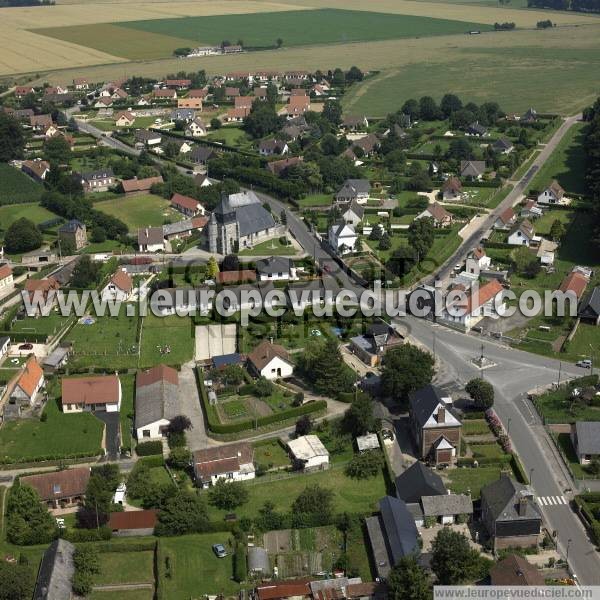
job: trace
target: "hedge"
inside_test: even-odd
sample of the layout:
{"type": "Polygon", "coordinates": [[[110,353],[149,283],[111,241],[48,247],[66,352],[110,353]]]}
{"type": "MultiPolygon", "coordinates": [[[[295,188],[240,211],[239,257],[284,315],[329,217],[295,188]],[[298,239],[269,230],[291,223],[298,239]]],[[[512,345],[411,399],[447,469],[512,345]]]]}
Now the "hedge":
{"type": "Polygon", "coordinates": [[[517,454],[513,453],[510,463],[516,478],[518,482],[527,485],[529,484],[529,478],[526,473],[523,465],[520,459],[517,454]]]}
{"type": "MultiPolygon", "coordinates": [[[[112,533],[111,529],[107,526],[103,526],[99,529],[80,529],[69,527],[62,536],[66,540],[74,543],[106,541],[111,539],[112,533]]],[[[97,547],[96,543],[93,547],[97,547]]]]}
{"type": "Polygon", "coordinates": [[[468,411],[462,414],[463,421],[464,420],[477,420],[484,419],[486,414],[482,411],[468,411]]]}
{"type": "Polygon", "coordinates": [[[145,465],[150,468],[163,467],[165,464],[165,460],[162,454],[160,455],[155,455],[145,456],[138,461],[140,463],[145,465]]]}
{"type": "Polygon", "coordinates": [[[462,457],[457,459],[457,466],[461,467],[466,466],[466,467],[473,466],[476,461],[479,466],[495,465],[506,466],[510,464],[512,460],[512,455],[507,454],[500,457],[481,457],[476,459],[472,458],[462,457]]]}
{"type": "Polygon", "coordinates": [[[234,555],[234,580],[240,583],[246,580],[247,571],[246,558],[246,553],[244,545],[241,543],[237,543],[234,555]]]}
{"type": "Polygon", "coordinates": [[[325,400],[315,401],[311,401],[298,407],[293,407],[283,411],[255,419],[250,419],[235,423],[224,424],[220,422],[214,406],[210,405],[204,384],[202,371],[198,368],[196,371],[197,383],[200,393],[200,395],[205,411],[209,429],[212,433],[223,434],[238,433],[246,430],[256,428],[291,419],[322,410],[327,409],[327,403],[325,400]]]}
{"type": "Polygon", "coordinates": [[[101,543],[96,543],[92,546],[97,549],[99,553],[118,553],[135,552],[154,551],[157,543],[156,539],[146,541],[138,541],[130,543],[121,543],[114,541],[108,541],[101,543]]]}
{"type": "Polygon", "coordinates": [[[161,441],[149,441],[147,442],[138,443],[135,450],[137,455],[140,456],[162,455],[163,449],[163,445],[161,441]]]}
{"type": "Polygon", "coordinates": [[[54,461],[71,460],[90,458],[94,458],[104,454],[104,450],[102,448],[98,448],[95,452],[84,452],[68,454],[46,455],[41,455],[33,458],[29,457],[23,458],[17,458],[4,456],[0,458],[0,465],[21,465],[25,466],[30,464],[35,465],[40,462],[54,461]]]}

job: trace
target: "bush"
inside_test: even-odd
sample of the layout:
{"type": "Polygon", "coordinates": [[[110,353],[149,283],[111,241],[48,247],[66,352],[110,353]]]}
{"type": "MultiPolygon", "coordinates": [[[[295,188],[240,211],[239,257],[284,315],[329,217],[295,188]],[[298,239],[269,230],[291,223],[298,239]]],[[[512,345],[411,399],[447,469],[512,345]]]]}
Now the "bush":
{"type": "Polygon", "coordinates": [[[147,442],[143,442],[136,445],[136,453],[140,456],[162,455],[163,450],[163,446],[161,441],[151,441],[147,442]]]}
{"type": "Polygon", "coordinates": [[[247,571],[246,560],[246,552],[243,544],[239,543],[236,546],[234,557],[234,580],[240,583],[246,580],[247,571]]]}

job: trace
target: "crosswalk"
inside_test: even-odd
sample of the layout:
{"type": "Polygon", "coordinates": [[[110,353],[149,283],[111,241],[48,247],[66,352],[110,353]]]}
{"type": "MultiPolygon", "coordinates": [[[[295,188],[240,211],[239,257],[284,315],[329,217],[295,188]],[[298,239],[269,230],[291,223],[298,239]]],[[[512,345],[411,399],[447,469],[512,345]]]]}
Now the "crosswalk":
{"type": "Polygon", "coordinates": [[[548,506],[565,505],[569,504],[565,497],[561,495],[562,496],[541,496],[537,497],[537,502],[542,506],[548,506]]]}

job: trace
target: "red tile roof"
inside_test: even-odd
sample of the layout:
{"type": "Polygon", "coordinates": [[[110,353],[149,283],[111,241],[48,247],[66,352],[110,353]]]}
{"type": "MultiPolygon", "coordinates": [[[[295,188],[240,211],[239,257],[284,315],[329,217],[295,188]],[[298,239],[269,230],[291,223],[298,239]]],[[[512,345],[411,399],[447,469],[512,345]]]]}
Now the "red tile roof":
{"type": "Polygon", "coordinates": [[[33,487],[38,493],[42,500],[46,501],[84,495],[90,476],[90,467],[82,467],[22,477],[20,479],[21,484],[33,487]]]}
{"type": "Polygon", "coordinates": [[[27,361],[23,370],[18,377],[16,384],[18,386],[31,398],[43,377],[43,371],[36,359],[35,356],[31,356],[27,361]]]}
{"type": "Polygon", "coordinates": [[[83,404],[87,405],[102,404],[117,404],[119,400],[120,381],[117,375],[108,375],[104,376],[95,376],[89,377],[67,378],[62,378],[62,396],[61,401],[62,405],[69,404],[83,404]]]}
{"type": "Polygon", "coordinates": [[[178,193],[174,193],[170,201],[172,206],[177,207],[179,206],[187,210],[197,210],[199,205],[199,201],[193,198],[178,193]]]}
{"type": "Polygon", "coordinates": [[[162,176],[157,176],[155,177],[151,177],[140,179],[136,178],[128,180],[123,180],[121,183],[124,192],[146,191],[150,191],[151,187],[155,184],[160,184],[164,182],[162,176]]]}
{"type": "Polygon", "coordinates": [[[167,381],[174,385],[178,385],[178,374],[177,370],[171,367],[161,364],[146,370],[138,371],[136,378],[136,387],[141,387],[154,384],[160,381],[167,381]]]}
{"type": "Polygon", "coordinates": [[[117,512],[110,513],[108,524],[108,526],[111,530],[144,529],[154,528],[156,524],[158,511],[154,509],[149,510],[117,512]]]}
{"type": "Polygon", "coordinates": [[[114,273],[110,280],[116,287],[125,292],[131,292],[133,285],[133,281],[130,275],[125,271],[121,269],[114,273]]]}
{"type": "Polygon", "coordinates": [[[467,314],[471,314],[479,308],[491,300],[496,297],[496,295],[503,291],[503,287],[498,280],[492,280],[483,285],[476,291],[469,293],[466,299],[466,304],[460,301],[455,302],[455,306],[465,308],[467,314]]]}
{"type": "Polygon", "coordinates": [[[491,568],[490,573],[491,585],[522,586],[543,586],[545,582],[543,575],[532,565],[525,558],[515,555],[509,555],[491,568]]]}
{"type": "Polygon", "coordinates": [[[256,590],[258,594],[259,600],[273,600],[284,599],[294,597],[311,597],[311,590],[308,582],[298,581],[289,581],[291,582],[279,583],[275,583],[257,587],[256,590]]]}
{"type": "Polygon", "coordinates": [[[11,275],[12,275],[12,270],[11,266],[7,263],[6,263],[0,266],[0,279],[5,279],[11,275]]]}
{"type": "Polygon", "coordinates": [[[248,360],[255,366],[258,371],[262,370],[273,358],[278,357],[287,362],[289,362],[289,355],[286,349],[280,345],[271,343],[269,340],[263,340],[248,356],[248,360]]]}
{"type": "Polygon", "coordinates": [[[509,207],[503,211],[499,216],[498,219],[502,221],[503,224],[507,224],[511,222],[511,220],[515,218],[515,213],[512,207],[509,207]]]}
{"type": "Polygon", "coordinates": [[[217,283],[234,283],[244,281],[256,281],[256,272],[252,270],[240,270],[238,271],[227,271],[219,272],[217,276],[217,283]]]}
{"type": "Polygon", "coordinates": [[[573,271],[564,278],[560,285],[559,290],[564,293],[569,291],[573,291],[578,299],[580,299],[584,292],[588,282],[588,280],[581,272],[573,271]]]}

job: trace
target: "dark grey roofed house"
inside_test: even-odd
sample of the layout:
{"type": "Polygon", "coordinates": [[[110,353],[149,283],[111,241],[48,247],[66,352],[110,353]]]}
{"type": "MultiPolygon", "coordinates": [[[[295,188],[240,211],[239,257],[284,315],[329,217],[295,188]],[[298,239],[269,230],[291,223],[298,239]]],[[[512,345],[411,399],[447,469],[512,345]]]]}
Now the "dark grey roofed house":
{"type": "Polygon", "coordinates": [[[192,150],[189,156],[192,162],[196,164],[205,164],[211,159],[216,157],[217,153],[211,147],[205,146],[195,146],[192,150]]]}
{"type": "Polygon", "coordinates": [[[447,395],[438,387],[430,384],[417,390],[410,394],[409,401],[412,415],[419,425],[423,426],[426,425],[436,407],[440,404],[446,404],[447,395]]]}
{"type": "Polygon", "coordinates": [[[71,543],[63,539],[57,539],[47,548],[42,559],[38,573],[33,598],[33,600],[70,600],[72,596],[72,581],[75,569],[73,559],[73,554],[75,550],[75,546],[71,543]]]}
{"type": "Polygon", "coordinates": [[[85,228],[85,225],[76,219],[72,219],[61,226],[58,230],[59,233],[63,232],[66,233],[74,233],[81,228],[85,228]]]}
{"type": "Polygon", "coordinates": [[[170,115],[171,120],[176,121],[180,121],[191,122],[195,117],[195,110],[186,108],[177,108],[172,111],[170,115]]]}
{"type": "Polygon", "coordinates": [[[423,496],[430,496],[443,495],[447,494],[447,490],[440,476],[422,463],[422,462],[418,461],[396,478],[396,488],[398,497],[408,503],[415,503],[420,501],[423,496]]]}
{"type": "Polygon", "coordinates": [[[472,178],[478,178],[482,176],[485,171],[486,165],[485,161],[478,161],[462,160],[460,166],[460,173],[461,177],[472,178]]]}
{"type": "Polygon", "coordinates": [[[404,501],[387,495],[379,501],[380,514],[366,519],[366,523],[377,571],[380,577],[387,577],[392,567],[404,556],[419,553],[418,532],[414,518],[404,501]]]}
{"type": "Polygon", "coordinates": [[[354,199],[348,204],[346,208],[342,209],[342,218],[348,223],[350,223],[356,226],[361,222],[364,216],[364,207],[358,203],[356,199],[354,199]]]}
{"type": "Polygon", "coordinates": [[[571,437],[572,443],[580,463],[585,464],[589,463],[592,459],[600,456],[600,422],[592,421],[578,421],[572,426],[571,437]]]}
{"type": "Polygon", "coordinates": [[[138,229],[138,244],[141,246],[146,246],[159,245],[164,243],[163,227],[148,227],[138,229]]]}
{"type": "Polygon", "coordinates": [[[336,194],[336,202],[350,202],[357,199],[368,198],[371,187],[369,180],[365,179],[347,179],[336,194]]]}
{"type": "Polygon", "coordinates": [[[467,134],[481,137],[485,136],[489,133],[486,128],[478,122],[473,122],[466,130],[467,134]]]}
{"type": "Polygon", "coordinates": [[[506,138],[499,138],[493,145],[493,149],[499,152],[503,153],[508,152],[513,149],[513,145],[511,141],[506,138]]]}
{"type": "Polygon", "coordinates": [[[424,516],[446,517],[464,514],[469,515],[473,513],[473,503],[471,497],[465,494],[444,494],[446,495],[422,496],[421,501],[424,516]]]}
{"type": "Polygon", "coordinates": [[[142,143],[146,144],[152,141],[160,143],[162,137],[160,133],[155,132],[143,129],[136,130],[134,137],[136,141],[142,143]]]}
{"type": "Polygon", "coordinates": [[[598,325],[600,322],[600,287],[595,287],[583,297],[578,307],[578,317],[583,320],[598,325]]]}
{"type": "Polygon", "coordinates": [[[265,259],[262,259],[256,262],[256,270],[258,274],[271,275],[279,273],[290,273],[294,265],[293,261],[289,258],[277,256],[273,256],[265,259]]]}

